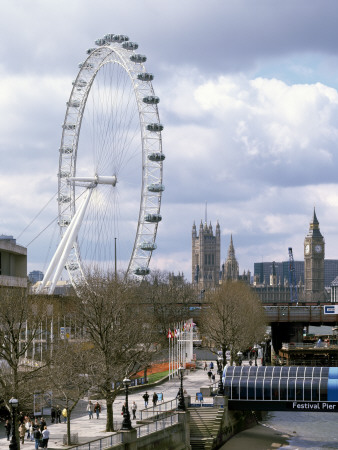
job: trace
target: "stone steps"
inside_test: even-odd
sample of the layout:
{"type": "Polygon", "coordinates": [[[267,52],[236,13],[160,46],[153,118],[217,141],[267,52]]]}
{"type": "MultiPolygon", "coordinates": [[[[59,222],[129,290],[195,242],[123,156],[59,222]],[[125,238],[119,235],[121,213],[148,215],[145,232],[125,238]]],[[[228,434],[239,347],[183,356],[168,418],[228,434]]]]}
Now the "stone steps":
{"type": "Polygon", "coordinates": [[[190,416],[190,442],[192,450],[211,450],[221,428],[224,410],[217,408],[189,408],[190,416]]]}

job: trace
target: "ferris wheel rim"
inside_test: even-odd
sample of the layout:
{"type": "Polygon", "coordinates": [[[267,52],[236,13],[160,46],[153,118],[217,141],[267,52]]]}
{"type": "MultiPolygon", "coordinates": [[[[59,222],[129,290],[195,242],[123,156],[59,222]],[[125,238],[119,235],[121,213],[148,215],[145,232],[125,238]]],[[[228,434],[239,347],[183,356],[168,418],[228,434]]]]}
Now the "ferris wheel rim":
{"type": "MultiPolygon", "coordinates": [[[[65,178],[76,177],[76,170],[78,147],[83,117],[92,86],[100,70],[107,64],[116,63],[126,72],[132,85],[139,117],[139,125],[141,134],[142,180],[137,228],[128,266],[126,276],[132,275],[143,276],[149,273],[149,263],[153,252],[156,248],[155,242],[159,223],[161,219],[160,210],[163,187],[163,159],[161,131],[163,127],[160,123],[156,97],[154,91],[151,80],[147,79],[147,73],[144,65],[145,57],[135,52],[133,48],[124,48],[116,42],[105,42],[92,49],[89,55],[81,66],[76,78],[68,101],[64,120],[60,151],[58,181],[58,192],[59,224],[61,238],[76,213],[75,183],[66,188],[65,178]],[[69,169],[65,171],[67,153],[71,155],[69,169]],[[64,214],[64,208],[66,200],[70,203],[68,212],[64,214]],[[140,79],[139,74],[144,74],[140,79]],[[155,154],[157,159],[151,156],[155,154]]],[[[80,250],[76,241],[66,264],[67,271],[74,286],[82,279],[86,279],[86,274],[81,261],[80,250]]]]}

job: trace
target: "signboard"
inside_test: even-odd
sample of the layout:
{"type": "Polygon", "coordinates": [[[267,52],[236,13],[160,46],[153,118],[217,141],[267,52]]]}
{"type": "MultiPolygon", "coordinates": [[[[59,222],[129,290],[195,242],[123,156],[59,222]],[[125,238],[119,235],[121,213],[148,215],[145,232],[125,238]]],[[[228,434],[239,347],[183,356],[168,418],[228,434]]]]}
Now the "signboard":
{"type": "Polygon", "coordinates": [[[38,416],[50,414],[51,405],[52,403],[52,393],[53,392],[49,391],[48,392],[40,393],[34,393],[33,396],[34,412],[34,416],[38,416]]]}
{"type": "Polygon", "coordinates": [[[338,305],[324,305],[324,314],[338,314],[338,305]]]}
{"type": "Polygon", "coordinates": [[[71,328],[69,327],[60,327],[60,338],[63,339],[69,339],[70,337],[71,332],[71,328]]]}
{"type": "Polygon", "coordinates": [[[294,410],[295,411],[313,411],[320,412],[318,411],[327,412],[338,412],[338,404],[335,402],[311,402],[297,401],[293,401],[290,409],[294,410]]]}

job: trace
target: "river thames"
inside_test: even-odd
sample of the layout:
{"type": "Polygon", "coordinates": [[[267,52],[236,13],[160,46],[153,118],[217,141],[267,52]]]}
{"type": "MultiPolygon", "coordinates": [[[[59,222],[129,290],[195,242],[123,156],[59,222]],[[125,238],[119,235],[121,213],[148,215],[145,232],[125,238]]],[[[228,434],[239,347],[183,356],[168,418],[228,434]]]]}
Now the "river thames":
{"type": "Polygon", "coordinates": [[[276,448],[280,447],[290,449],[298,450],[338,449],[338,429],[337,425],[338,417],[338,413],[308,412],[270,412],[267,416],[259,425],[248,430],[243,431],[228,441],[222,448],[226,450],[239,450],[247,448],[251,450],[262,450],[276,448]]]}

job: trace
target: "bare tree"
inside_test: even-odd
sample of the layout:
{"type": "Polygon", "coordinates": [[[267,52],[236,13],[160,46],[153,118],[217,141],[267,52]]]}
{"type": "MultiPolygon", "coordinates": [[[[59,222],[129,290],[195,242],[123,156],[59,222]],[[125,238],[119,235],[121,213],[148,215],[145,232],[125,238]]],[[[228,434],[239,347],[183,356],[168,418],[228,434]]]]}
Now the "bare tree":
{"type": "Polygon", "coordinates": [[[0,294],[0,394],[4,401],[5,406],[10,410],[9,399],[12,397],[19,399],[19,407],[21,410],[30,408],[32,403],[31,386],[32,380],[41,369],[44,363],[42,363],[32,366],[27,365],[27,355],[32,351],[33,343],[39,340],[39,334],[41,330],[41,323],[44,319],[45,315],[45,309],[39,296],[28,296],[26,289],[6,287],[0,287],[0,294]]]}
{"type": "Polygon", "coordinates": [[[158,338],[161,338],[162,343],[167,343],[167,334],[170,324],[174,324],[191,318],[191,312],[190,307],[196,303],[196,293],[191,284],[187,283],[182,277],[176,277],[165,272],[155,271],[147,281],[144,281],[140,287],[140,293],[143,303],[148,306],[149,311],[152,313],[154,325],[159,333],[158,338]]]}
{"type": "Polygon", "coordinates": [[[258,297],[250,288],[246,283],[235,281],[227,281],[214,291],[207,292],[205,303],[201,316],[200,325],[200,329],[203,335],[209,340],[210,346],[217,350],[222,351],[224,361],[226,361],[226,351],[231,351],[231,363],[235,359],[237,352],[245,350],[256,342],[259,342],[264,336],[266,327],[264,310],[258,297]]]}
{"type": "Polygon", "coordinates": [[[153,330],[148,321],[148,315],[142,305],[138,305],[137,286],[123,281],[98,274],[90,276],[87,283],[81,287],[77,314],[86,332],[86,338],[92,343],[96,358],[95,377],[97,388],[106,401],[107,411],[106,431],[114,431],[113,418],[113,403],[122,386],[122,381],[125,376],[130,376],[140,370],[149,359],[149,355],[154,349],[152,343],[153,330]]]}
{"type": "Polygon", "coordinates": [[[74,409],[78,403],[88,391],[91,388],[93,368],[95,364],[95,356],[92,349],[87,347],[84,342],[78,341],[70,341],[66,338],[58,341],[55,346],[51,363],[44,371],[41,383],[44,389],[53,391],[53,401],[67,410],[67,445],[72,444],[71,439],[71,416],[74,409]]]}

